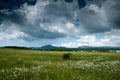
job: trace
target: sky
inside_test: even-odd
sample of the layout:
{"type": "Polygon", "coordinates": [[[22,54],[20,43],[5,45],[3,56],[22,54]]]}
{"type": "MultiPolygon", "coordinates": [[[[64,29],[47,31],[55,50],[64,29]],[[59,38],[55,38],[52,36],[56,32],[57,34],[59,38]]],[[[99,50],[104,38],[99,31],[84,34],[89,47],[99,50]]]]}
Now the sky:
{"type": "Polygon", "coordinates": [[[61,46],[66,47],[73,48],[81,46],[120,46],[120,0],[0,0],[0,46],[18,46],[35,47],[39,47],[44,45],[48,45],[61,46]]]}

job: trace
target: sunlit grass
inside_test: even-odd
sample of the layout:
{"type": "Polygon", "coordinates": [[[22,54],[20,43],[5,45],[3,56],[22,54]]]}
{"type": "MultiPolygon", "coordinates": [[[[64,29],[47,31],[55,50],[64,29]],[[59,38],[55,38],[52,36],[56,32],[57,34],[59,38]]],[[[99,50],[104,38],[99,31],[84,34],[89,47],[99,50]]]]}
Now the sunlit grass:
{"type": "Polygon", "coordinates": [[[78,52],[54,51],[42,51],[24,50],[6,49],[0,49],[0,80],[120,80],[120,53],[110,53],[104,52],[106,53],[98,52],[78,52]],[[67,53],[70,53],[71,55],[69,59],[63,59],[63,55],[67,53]]]}

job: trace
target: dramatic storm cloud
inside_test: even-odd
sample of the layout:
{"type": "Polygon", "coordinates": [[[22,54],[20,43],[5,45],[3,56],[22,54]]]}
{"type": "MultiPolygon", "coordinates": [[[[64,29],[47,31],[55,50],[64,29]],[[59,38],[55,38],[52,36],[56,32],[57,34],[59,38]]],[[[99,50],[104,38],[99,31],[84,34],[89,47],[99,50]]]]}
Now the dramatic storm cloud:
{"type": "Polygon", "coordinates": [[[7,9],[11,10],[21,8],[19,7],[25,3],[27,3],[29,5],[34,5],[36,2],[36,0],[0,0],[0,9],[7,9]]]}
{"type": "Polygon", "coordinates": [[[87,45],[91,45],[95,46],[95,44],[90,44],[89,40],[87,39],[94,39],[94,41],[90,43],[100,43],[97,45],[105,45],[109,44],[103,40],[109,39],[109,41],[113,41],[112,45],[116,45],[120,44],[119,42],[114,42],[114,41],[119,41],[120,39],[117,37],[120,37],[119,35],[115,38],[114,39],[111,35],[112,33],[115,37],[116,35],[117,34],[115,33],[120,34],[120,0],[1,0],[0,3],[0,40],[9,39],[21,39],[26,41],[39,40],[43,39],[47,40],[48,39],[52,39],[51,41],[59,40],[57,44],[55,45],[59,45],[66,46],[66,44],[71,44],[70,46],[68,45],[67,46],[72,47],[78,43],[80,44],[77,46],[87,45]],[[68,40],[68,42],[62,42],[62,44],[61,45],[60,38],[62,41],[64,37],[65,40],[67,36],[68,37],[75,38],[76,40],[75,42],[71,42],[71,40],[68,40]],[[97,40],[99,36],[96,34],[102,34],[101,39],[97,40]],[[80,41],[83,40],[87,42],[80,41]],[[88,38],[85,36],[89,36],[88,38]],[[111,34],[106,34],[109,33],[111,34]],[[107,38],[105,37],[108,36],[107,38]]]}

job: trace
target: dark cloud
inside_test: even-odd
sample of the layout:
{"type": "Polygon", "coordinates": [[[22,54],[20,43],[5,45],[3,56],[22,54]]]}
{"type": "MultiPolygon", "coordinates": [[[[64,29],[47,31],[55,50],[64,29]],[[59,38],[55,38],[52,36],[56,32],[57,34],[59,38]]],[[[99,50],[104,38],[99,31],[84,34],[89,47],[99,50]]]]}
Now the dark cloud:
{"type": "Polygon", "coordinates": [[[9,10],[21,8],[19,7],[25,3],[29,4],[30,5],[35,5],[36,1],[37,0],[0,0],[0,9],[9,9],[9,10]]]}
{"type": "Polygon", "coordinates": [[[111,8],[107,9],[107,11],[110,13],[107,15],[110,22],[111,23],[113,24],[113,29],[114,27],[120,29],[120,1],[119,1],[114,5],[109,7],[111,8]]]}
{"type": "Polygon", "coordinates": [[[109,25],[107,21],[104,17],[105,16],[98,16],[100,15],[95,12],[91,10],[86,9],[82,9],[79,14],[78,17],[79,15],[79,23],[83,26],[80,28],[83,28],[86,32],[90,33],[94,33],[105,32],[110,30],[110,27],[107,25],[109,25]]]}
{"type": "Polygon", "coordinates": [[[73,0],[64,0],[67,2],[73,2],[73,0]]]}
{"type": "Polygon", "coordinates": [[[118,0],[88,0],[87,2],[87,6],[79,11],[78,10],[78,15],[77,17],[79,18],[79,22],[82,26],[82,29],[89,33],[100,33],[104,32],[109,31],[112,29],[120,29],[119,25],[120,27],[120,1],[118,0]]]}
{"type": "Polygon", "coordinates": [[[84,0],[78,0],[78,4],[80,9],[86,6],[86,1],[84,0]]]}
{"type": "Polygon", "coordinates": [[[0,17],[0,23],[1,25],[3,21],[0,17]]]}
{"type": "MultiPolygon", "coordinates": [[[[57,2],[59,3],[50,3],[50,4],[45,6],[44,9],[44,13],[43,11],[41,15],[45,17],[44,18],[48,19],[49,21],[53,22],[57,22],[57,19],[59,22],[60,18],[66,19],[69,20],[73,19],[72,18],[72,17],[71,13],[65,4],[61,4],[61,2],[57,2]],[[49,14],[49,15],[48,16],[48,14],[49,14]],[[52,18],[52,19],[51,20],[51,18],[52,18]]],[[[55,23],[53,23],[53,24],[54,24],[55,23]]]]}
{"type": "MultiPolygon", "coordinates": [[[[65,37],[67,35],[57,32],[52,32],[48,29],[45,29],[41,27],[38,23],[37,21],[34,25],[29,23],[29,24],[22,26],[24,27],[19,27],[19,30],[23,32],[31,37],[36,38],[40,38],[40,39],[44,38],[45,39],[52,39],[61,37],[65,37]]],[[[45,23],[44,22],[44,24],[45,24],[45,23]]],[[[45,26],[44,25],[44,27],[45,27],[45,26]]]]}
{"type": "Polygon", "coordinates": [[[8,14],[3,12],[0,12],[0,18],[5,21],[8,21],[13,22],[19,24],[23,24],[24,22],[24,16],[17,12],[11,12],[9,13],[8,11],[8,14]]]}
{"type": "Polygon", "coordinates": [[[2,25],[2,22],[7,21],[11,22],[11,23],[16,25],[18,31],[22,32],[32,37],[41,38],[47,38],[49,39],[62,37],[69,36],[76,36],[86,33],[92,33],[90,34],[97,33],[103,33],[109,31],[113,29],[120,29],[120,1],[118,0],[38,0],[36,4],[36,0],[1,0],[0,3],[0,22],[2,25]],[[4,11],[5,8],[8,11],[4,11]],[[23,4],[26,3],[28,4],[23,4]]]}
{"type": "MultiPolygon", "coordinates": [[[[86,0],[76,0],[78,3],[78,5],[80,9],[86,6],[86,0]]],[[[73,2],[73,0],[65,0],[65,1],[71,3],[69,2],[73,2]]]]}

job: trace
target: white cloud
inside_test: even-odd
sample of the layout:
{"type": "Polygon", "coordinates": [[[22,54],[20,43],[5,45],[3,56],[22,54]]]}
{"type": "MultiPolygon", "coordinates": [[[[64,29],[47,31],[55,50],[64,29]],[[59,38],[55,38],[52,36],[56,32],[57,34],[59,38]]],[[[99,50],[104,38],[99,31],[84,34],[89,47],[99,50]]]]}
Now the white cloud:
{"type": "Polygon", "coordinates": [[[22,32],[18,31],[15,24],[9,23],[2,23],[0,26],[0,40],[10,39],[14,39],[18,38],[22,37],[20,38],[27,37],[27,35],[22,32]],[[6,29],[6,26],[10,26],[8,27],[6,29]]]}
{"type": "Polygon", "coordinates": [[[110,32],[106,32],[104,37],[105,38],[101,39],[101,42],[109,46],[119,46],[120,42],[120,37],[119,33],[120,35],[120,30],[111,30],[110,32]]]}
{"type": "Polygon", "coordinates": [[[98,43],[96,37],[95,35],[85,35],[87,36],[82,36],[74,42],[70,42],[61,44],[61,46],[68,47],[72,47],[70,48],[74,47],[85,46],[96,46],[98,44],[100,45],[99,41],[98,43]]]}
{"type": "Polygon", "coordinates": [[[27,20],[29,22],[35,25],[36,22],[35,21],[39,19],[39,18],[43,16],[40,16],[43,11],[44,13],[44,7],[49,4],[49,1],[44,1],[40,0],[35,4],[37,5],[32,6],[25,4],[18,10],[19,12],[24,13],[27,20]]]}
{"type": "Polygon", "coordinates": [[[10,39],[14,39],[25,36],[26,35],[22,32],[17,31],[13,31],[13,32],[6,33],[2,32],[0,32],[0,40],[10,39]]]}
{"type": "Polygon", "coordinates": [[[82,36],[80,38],[73,42],[64,43],[59,46],[61,46],[73,48],[72,47],[86,46],[119,46],[120,42],[120,37],[119,33],[120,35],[120,30],[113,30],[109,32],[106,32],[103,38],[99,39],[94,35],[90,35],[82,36]]]}

